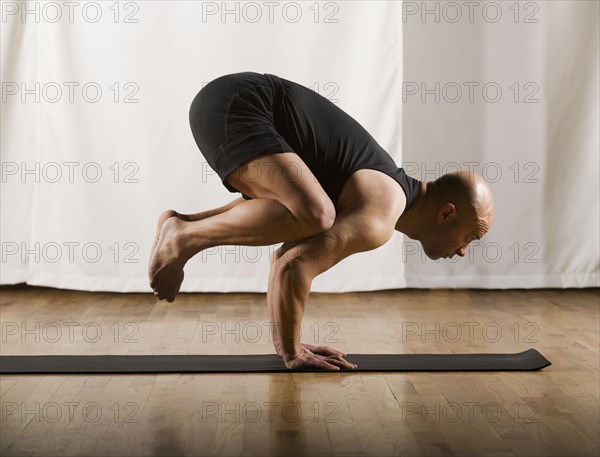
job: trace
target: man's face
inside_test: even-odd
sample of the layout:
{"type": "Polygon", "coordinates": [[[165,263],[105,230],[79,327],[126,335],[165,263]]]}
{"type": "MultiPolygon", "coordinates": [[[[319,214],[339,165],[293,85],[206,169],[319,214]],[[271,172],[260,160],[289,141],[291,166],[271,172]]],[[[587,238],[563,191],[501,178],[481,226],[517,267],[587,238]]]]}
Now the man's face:
{"type": "Polygon", "coordinates": [[[483,217],[474,215],[463,215],[461,218],[452,204],[446,204],[439,209],[436,215],[435,222],[430,229],[426,232],[421,240],[422,245],[427,256],[434,260],[441,258],[450,258],[456,255],[463,257],[467,254],[468,245],[474,240],[477,240],[484,236],[490,228],[491,224],[492,213],[487,214],[483,217]]]}

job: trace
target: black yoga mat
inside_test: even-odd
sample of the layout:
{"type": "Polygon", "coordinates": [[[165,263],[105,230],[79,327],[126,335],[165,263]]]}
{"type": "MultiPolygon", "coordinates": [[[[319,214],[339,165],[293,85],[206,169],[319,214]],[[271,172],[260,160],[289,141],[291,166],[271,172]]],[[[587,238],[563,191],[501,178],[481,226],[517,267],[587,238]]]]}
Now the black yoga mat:
{"type": "MultiPolygon", "coordinates": [[[[63,355],[0,356],[0,374],[37,374],[52,373],[57,374],[142,373],[226,373],[249,372],[324,372],[320,369],[300,370],[291,370],[286,368],[281,356],[266,355],[89,355],[85,356],[63,355]]],[[[358,365],[357,370],[341,369],[340,372],[393,372],[416,371],[526,371],[539,370],[552,364],[534,348],[520,353],[507,354],[350,354],[344,359],[358,365]]]]}

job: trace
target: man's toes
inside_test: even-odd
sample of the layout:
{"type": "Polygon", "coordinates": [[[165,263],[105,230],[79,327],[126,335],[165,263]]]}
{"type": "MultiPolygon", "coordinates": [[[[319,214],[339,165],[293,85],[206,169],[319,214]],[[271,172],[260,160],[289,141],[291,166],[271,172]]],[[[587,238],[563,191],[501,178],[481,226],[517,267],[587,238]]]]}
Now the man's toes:
{"type": "Polygon", "coordinates": [[[154,295],[160,300],[164,300],[167,295],[168,295],[166,289],[165,291],[165,287],[160,287],[160,286],[156,288],[155,291],[154,295]]]}
{"type": "Polygon", "coordinates": [[[164,286],[160,288],[159,291],[159,299],[161,300],[165,299],[168,295],[168,288],[163,285],[164,286]]]}
{"type": "Polygon", "coordinates": [[[170,303],[174,301],[176,296],[178,292],[178,288],[174,289],[176,290],[171,289],[167,296],[167,301],[170,303]]]}
{"type": "Polygon", "coordinates": [[[155,269],[151,270],[149,270],[150,286],[152,289],[156,289],[158,281],[157,273],[155,269]]]}

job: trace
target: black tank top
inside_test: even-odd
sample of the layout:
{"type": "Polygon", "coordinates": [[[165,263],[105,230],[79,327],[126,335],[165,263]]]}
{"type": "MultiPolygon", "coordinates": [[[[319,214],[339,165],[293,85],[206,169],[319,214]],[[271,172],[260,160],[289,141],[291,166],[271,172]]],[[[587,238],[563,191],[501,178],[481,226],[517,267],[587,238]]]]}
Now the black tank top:
{"type": "Polygon", "coordinates": [[[403,169],[398,167],[392,158],[357,121],[329,100],[314,91],[296,83],[271,74],[263,74],[272,82],[274,90],[273,107],[274,124],[276,129],[300,157],[304,160],[335,205],[345,183],[352,173],[361,169],[372,169],[380,171],[395,179],[404,191],[407,201],[405,212],[411,208],[419,195],[421,190],[420,181],[407,175],[403,169]]]}

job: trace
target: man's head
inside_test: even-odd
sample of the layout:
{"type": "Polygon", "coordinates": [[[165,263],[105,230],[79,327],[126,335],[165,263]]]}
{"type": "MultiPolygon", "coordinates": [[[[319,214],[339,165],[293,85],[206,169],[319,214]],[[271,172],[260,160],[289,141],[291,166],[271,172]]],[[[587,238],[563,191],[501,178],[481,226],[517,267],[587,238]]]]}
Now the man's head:
{"type": "Polygon", "coordinates": [[[424,201],[423,212],[424,219],[418,237],[428,257],[434,259],[466,255],[468,243],[484,236],[492,226],[495,213],[495,209],[491,190],[483,178],[479,174],[464,172],[457,172],[444,175],[432,182],[427,182],[427,189],[424,201]]]}

